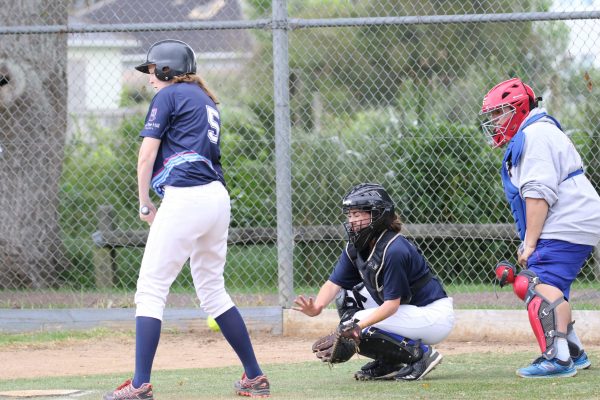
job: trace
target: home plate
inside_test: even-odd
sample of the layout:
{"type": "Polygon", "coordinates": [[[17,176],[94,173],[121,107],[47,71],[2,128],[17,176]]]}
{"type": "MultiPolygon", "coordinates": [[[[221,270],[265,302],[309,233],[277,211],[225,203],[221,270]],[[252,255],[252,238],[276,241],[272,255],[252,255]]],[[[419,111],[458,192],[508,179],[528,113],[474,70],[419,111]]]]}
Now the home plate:
{"type": "Polygon", "coordinates": [[[79,394],[83,391],[79,390],[16,390],[14,391],[8,391],[0,392],[0,398],[29,398],[44,397],[67,396],[71,396],[79,394]]]}

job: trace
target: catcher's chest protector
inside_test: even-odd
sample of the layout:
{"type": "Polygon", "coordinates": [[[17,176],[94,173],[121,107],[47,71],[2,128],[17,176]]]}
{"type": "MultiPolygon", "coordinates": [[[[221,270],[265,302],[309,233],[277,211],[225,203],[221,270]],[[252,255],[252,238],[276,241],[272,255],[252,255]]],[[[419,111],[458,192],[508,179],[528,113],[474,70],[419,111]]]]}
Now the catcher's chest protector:
{"type": "Polygon", "coordinates": [[[348,295],[349,290],[341,289],[335,299],[335,303],[338,314],[340,318],[340,324],[350,320],[354,315],[357,312],[365,309],[364,304],[368,299],[359,292],[365,285],[361,282],[352,289],[352,296],[348,295]]]}
{"type": "MultiPolygon", "coordinates": [[[[368,258],[365,261],[356,250],[353,245],[349,243],[346,248],[346,252],[349,258],[358,270],[368,291],[373,299],[380,305],[384,303],[383,290],[383,269],[384,261],[388,247],[395,240],[403,235],[397,232],[386,230],[379,238],[374,248],[368,258]]],[[[434,277],[429,270],[425,275],[416,280],[410,287],[410,293],[406,296],[401,297],[401,303],[404,304],[410,303],[413,294],[426,285],[434,277]]],[[[395,268],[404,268],[404,265],[394,265],[395,268]]]]}
{"type": "MultiPolygon", "coordinates": [[[[374,248],[368,258],[365,261],[356,250],[353,245],[349,243],[346,248],[346,252],[350,259],[358,270],[362,278],[366,288],[369,292],[374,300],[380,305],[384,303],[383,292],[383,262],[387,248],[391,242],[402,234],[387,230],[379,238],[374,248]]],[[[408,299],[401,299],[402,303],[408,299]]]]}

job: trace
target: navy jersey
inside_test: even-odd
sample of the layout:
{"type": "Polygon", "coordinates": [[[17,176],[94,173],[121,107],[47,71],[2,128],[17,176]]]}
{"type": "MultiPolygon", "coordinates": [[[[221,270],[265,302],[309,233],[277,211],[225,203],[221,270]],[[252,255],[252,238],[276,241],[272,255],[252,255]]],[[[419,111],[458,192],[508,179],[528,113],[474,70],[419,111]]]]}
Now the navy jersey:
{"type": "MultiPolygon", "coordinates": [[[[410,287],[430,270],[425,259],[411,242],[400,236],[389,244],[383,263],[383,294],[384,300],[393,300],[401,298],[409,298],[411,294],[410,287]]],[[[359,272],[344,250],[328,280],[346,289],[350,289],[362,281],[359,272]]],[[[412,298],[407,304],[418,306],[424,306],[447,296],[440,282],[434,277],[424,286],[412,294],[412,298]]]]}
{"type": "Polygon", "coordinates": [[[209,96],[195,83],[175,83],[160,90],[154,97],[150,105],[144,128],[140,133],[140,137],[151,137],[161,140],[152,175],[152,187],[160,197],[164,194],[164,186],[188,187],[202,185],[218,180],[225,184],[220,159],[220,116],[215,104],[209,96]]]}

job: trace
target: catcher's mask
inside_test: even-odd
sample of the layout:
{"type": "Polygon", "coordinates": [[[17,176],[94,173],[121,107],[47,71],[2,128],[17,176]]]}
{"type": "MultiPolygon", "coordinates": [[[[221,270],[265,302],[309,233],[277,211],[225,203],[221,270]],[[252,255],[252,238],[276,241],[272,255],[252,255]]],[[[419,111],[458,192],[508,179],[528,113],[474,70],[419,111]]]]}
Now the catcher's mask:
{"type": "Polygon", "coordinates": [[[485,120],[482,124],[482,128],[487,137],[490,139],[494,147],[500,147],[508,143],[517,132],[521,124],[532,109],[538,106],[538,102],[542,97],[536,97],[532,88],[524,83],[518,78],[512,78],[512,79],[502,82],[493,87],[484,97],[480,115],[484,116],[485,120]]]}
{"type": "Polygon", "coordinates": [[[196,60],[194,51],[187,43],[178,40],[166,39],[155,43],[149,48],[145,62],[135,67],[138,71],[149,74],[149,65],[155,65],[155,76],[162,81],[168,81],[177,76],[196,73],[196,60]]]}
{"type": "Polygon", "coordinates": [[[374,183],[362,183],[351,188],[349,192],[344,196],[342,204],[343,213],[348,217],[351,211],[356,210],[368,212],[370,215],[369,225],[361,227],[359,231],[356,226],[347,221],[343,223],[349,239],[359,252],[368,247],[369,243],[392,223],[394,219],[394,205],[390,197],[386,191],[381,185],[374,183]]]}

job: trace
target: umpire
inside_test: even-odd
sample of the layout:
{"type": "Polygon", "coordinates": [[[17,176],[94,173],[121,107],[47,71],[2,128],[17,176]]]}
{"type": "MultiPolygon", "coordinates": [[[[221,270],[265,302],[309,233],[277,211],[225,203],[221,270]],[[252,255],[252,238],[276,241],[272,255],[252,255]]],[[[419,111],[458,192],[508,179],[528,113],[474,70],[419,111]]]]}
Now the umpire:
{"type": "MultiPolygon", "coordinates": [[[[359,354],[373,359],[353,375],[358,380],[420,380],[441,362],[443,356],[431,346],[440,342],[449,335],[454,325],[453,301],[447,295],[438,279],[434,276],[420,251],[400,233],[402,224],[394,209],[394,205],[389,195],[381,185],[373,183],[363,183],[352,188],[343,198],[343,211],[347,219],[344,224],[349,240],[328,280],[324,283],[315,299],[301,295],[296,298],[294,309],[312,317],[320,314],[323,309],[335,299],[341,321],[338,331],[353,332],[360,345],[355,347],[359,354]]],[[[329,357],[326,361],[334,362],[329,357]]]]}

